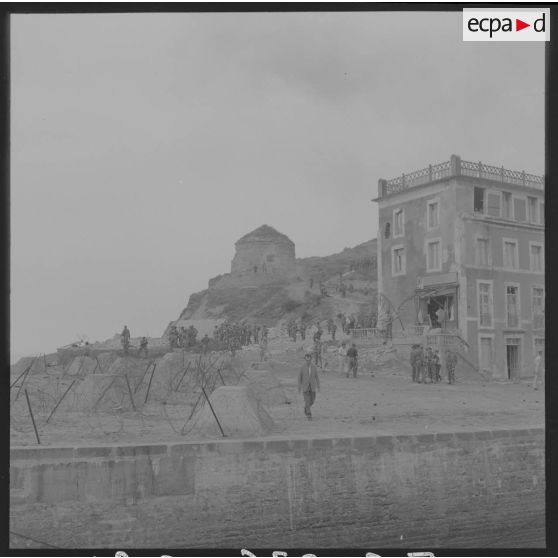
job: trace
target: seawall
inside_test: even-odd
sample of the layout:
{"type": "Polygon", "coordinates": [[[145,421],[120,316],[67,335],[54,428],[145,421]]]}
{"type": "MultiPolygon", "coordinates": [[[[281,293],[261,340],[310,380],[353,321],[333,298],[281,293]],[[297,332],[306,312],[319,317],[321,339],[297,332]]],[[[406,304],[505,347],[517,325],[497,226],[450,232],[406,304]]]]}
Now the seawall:
{"type": "MultiPolygon", "coordinates": [[[[11,449],[10,493],[10,530],[62,548],[275,548],[362,548],[371,551],[383,548],[532,548],[545,546],[544,428],[409,435],[304,439],[226,440],[213,442],[84,447],[20,447],[11,449]]],[[[24,546],[23,539],[11,536],[11,546],[24,546]]]]}

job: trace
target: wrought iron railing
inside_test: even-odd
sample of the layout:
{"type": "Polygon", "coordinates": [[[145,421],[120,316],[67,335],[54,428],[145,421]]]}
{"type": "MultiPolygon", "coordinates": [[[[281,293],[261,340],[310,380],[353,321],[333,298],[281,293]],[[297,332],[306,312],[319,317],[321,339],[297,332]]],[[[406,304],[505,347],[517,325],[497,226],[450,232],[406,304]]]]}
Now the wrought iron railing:
{"type": "Polygon", "coordinates": [[[424,168],[389,180],[383,181],[384,185],[382,195],[388,195],[445,178],[462,175],[527,187],[539,189],[544,189],[545,181],[544,176],[541,176],[494,166],[478,162],[465,161],[453,155],[451,160],[424,168]]]}

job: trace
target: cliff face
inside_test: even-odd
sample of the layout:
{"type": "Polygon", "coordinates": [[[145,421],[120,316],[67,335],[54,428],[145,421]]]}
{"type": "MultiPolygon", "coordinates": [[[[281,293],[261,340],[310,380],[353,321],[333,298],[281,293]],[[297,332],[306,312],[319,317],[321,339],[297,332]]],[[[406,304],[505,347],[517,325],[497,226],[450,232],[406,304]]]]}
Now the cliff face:
{"type": "Polygon", "coordinates": [[[274,325],[284,319],[296,318],[305,315],[312,318],[326,318],[339,312],[352,313],[375,311],[375,291],[377,279],[376,256],[376,238],[352,248],[345,248],[342,252],[328,256],[296,259],[296,272],[290,277],[259,282],[253,278],[243,281],[231,274],[221,275],[209,280],[209,289],[190,295],[187,307],[180,313],[179,320],[221,319],[246,320],[274,325]],[[348,288],[344,297],[338,289],[341,282],[348,288]],[[321,291],[320,284],[325,288],[326,294],[321,291]]]}

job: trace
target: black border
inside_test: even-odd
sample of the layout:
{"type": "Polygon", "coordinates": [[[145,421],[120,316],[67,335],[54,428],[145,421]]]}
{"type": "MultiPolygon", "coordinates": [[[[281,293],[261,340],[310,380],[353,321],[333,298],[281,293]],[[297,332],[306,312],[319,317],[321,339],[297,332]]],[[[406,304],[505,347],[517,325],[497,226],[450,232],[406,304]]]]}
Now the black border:
{"type": "MultiPolygon", "coordinates": [[[[558,32],[558,7],[555,3],[544,2],[535,4],[517,3],[358,3],[353,2],[311,3],[221,3],[167,3],[91,3],[30,2],[0,4],[0,82],[0,121],[3,186],[0,190],[0,203],[3,213],[0,223],[2,260],[1,287],[4,295],[0,301],[0,314],[3,318],[3,329],[0,338],[0,356],[5,372],[0,378],[0,388],[4,402],[0,434],[3,449],[9,448],[9,374],[10,224],[10,14],[96,13],[217,12],[334,12],[357,11],[460,11],[464,8],[551,8],[551,34],[558,32]]],[[[270,556],[273,550],[286,551],[290,557],[310,553],[320,556],[365,556],[366,552],[374,552],[383,556],[402,556],[409,552],[431,551],[437,556],[558,556],[558,445],[552,434],[558,434],[558,382],[551,364],[558,362],[558,344],[546,343],[546,360],[547,380],[545,396],[546,412],[546,525],[547,549],[477,549],[412,548],[408,549],[349,549],[281,548],[274,549],[248,548],[255,556],[270,556]]],[[[546,332],[553,332],[556,313],[558,309],[556,293],[550,287],[556,271],[552,255],[553,247],[558,245],[556,229],[551,217],[558,208],[552,194],[553,176],[558,176],[558,156],[552,156],[558,146],[551,133],[557,129],[558,112],[556,105],[558,74],[556,47],[551,40],[546,45],[546,127],[546,165],[545,214],[546,230],[546,332]]],[[[0,556],[114,556],[116,550],[98,549],[36,549],[9,549],[9,458],[0,461],[0,520],[2,529],[0,539],[0,556]]],[[[241,556],[241,549],[123,549],[130,556],[241,556]]]]}

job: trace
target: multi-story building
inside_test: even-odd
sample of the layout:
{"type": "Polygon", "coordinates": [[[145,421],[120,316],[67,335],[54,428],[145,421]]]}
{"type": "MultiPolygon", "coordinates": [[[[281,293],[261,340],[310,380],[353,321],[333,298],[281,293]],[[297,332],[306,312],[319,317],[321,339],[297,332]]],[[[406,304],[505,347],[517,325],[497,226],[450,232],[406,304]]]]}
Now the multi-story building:
{"type": "Polygon", "coordinates": [[[532,375],[534,357],[539,350],[544,351],[545,328],[544,311],[545,289],[544,276],[544,177],[463,160],[453,154],[449,161],[389,180],[379,179],[377,201],[379,208],[378,254],[378,291],[388,299],[395,312],[394,328],[424,324],[430,327],[444,326],[444,331],[457,333],[468,345],[468,357],[482,372],[495,378],[510,379],[532,375]]]}

